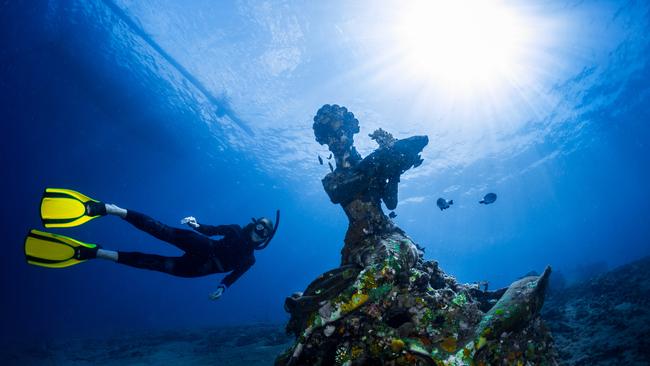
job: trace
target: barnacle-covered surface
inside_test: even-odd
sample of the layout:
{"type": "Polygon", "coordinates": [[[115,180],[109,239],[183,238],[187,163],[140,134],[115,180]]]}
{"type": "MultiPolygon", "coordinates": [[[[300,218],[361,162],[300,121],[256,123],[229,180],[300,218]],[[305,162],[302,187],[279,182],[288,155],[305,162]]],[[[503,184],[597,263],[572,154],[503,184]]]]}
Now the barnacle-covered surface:
{"type": "Polygon", "coordinates": [[[397,186],[401,173],[422,163],[420,153],[429,140],[424,135],[398,140],[381,128],[369,136],[379,143],[379,148],[362,160],[352,145],[354,133],[358,132],[358,122],[345,107],[325,105],[318,112],[314,125],[317,141],[328,145],[336,158],[337,168],[323,179],[323,185],[332,202],[341,205],[349,219],[340,268],[331,270],[313,281],[303,293],[295,293],[286,300],[285,309],[292,315],[286,330],[296,336],[296,343],[275,361],[277,365],[524,365],[554,365],[555,359],[551,337],[539,317],[550,272],[548,267],[542,276],[528,276],[514,283],[507,289],[489,292],[478,285],[461,284],[441,270],[436,261],[425,261],[422,249],[382,212],[381,201],[391,210],[397,205],[397,186]]]}

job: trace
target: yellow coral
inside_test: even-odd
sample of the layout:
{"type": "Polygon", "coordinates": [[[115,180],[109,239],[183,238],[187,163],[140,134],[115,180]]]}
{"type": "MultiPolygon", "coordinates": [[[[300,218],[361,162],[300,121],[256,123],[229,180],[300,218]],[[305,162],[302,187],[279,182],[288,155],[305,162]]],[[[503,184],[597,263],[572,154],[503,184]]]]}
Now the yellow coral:
{"type": "Polygon", "coordinates": [[[351,350],[351,358],[354,359],[358,358],[363,352],[363,351],[360,347],[356,346],[353,346],[351,350]]]}
{"type": "Polygon", "coordinates": [[[368,299],[368,295],[363,293],[356,293],[354,294],[353,294],[349,302],[341,304],[341,311],[344,313],[348,313],[355,310],[356,309],[365,303],[368,299]]]}
{"type": "Polygon", "coordinates": [[[391,348],[393,352],[399,352],[405,347],[405,343],[403,340],[399,339],[392,339],[391,344],[391,348]]]}
{"type": "Polygon", "coordinates": [[[486,345],[487,341],[488,340],[484,337],[479,337],[478,342],[477,341],[475,349],[479,350],[480,349],[486,345]]]}
{"type": "Polygon", "coordinates": [[[372,289],[377,287],[377,283],[376,283],[373,271],[367,271],[364,275],[362,279],[362,287],[368,289],[372,289]]]}
{"type": "Polygon", "coordinates": [[[420,297],[416,297],[415,300],[416,304],[421,307],[423,307],[427,305],[426,301],[420,297]]]}

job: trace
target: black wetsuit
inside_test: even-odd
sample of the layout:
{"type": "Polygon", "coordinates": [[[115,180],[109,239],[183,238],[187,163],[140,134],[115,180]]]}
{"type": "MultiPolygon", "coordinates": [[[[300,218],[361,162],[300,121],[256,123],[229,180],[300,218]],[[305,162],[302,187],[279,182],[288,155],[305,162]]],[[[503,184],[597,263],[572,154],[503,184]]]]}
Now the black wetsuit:
{"type": "Polygon", "coordinates": [[[228,288],[255,263],[254,253],[254,245],[248,233],[238,225],[222,225],[218,226],[202,225],[195,229],[202,234],[190,230],[171,227],[143,214],[128,209],[125,219],[137,228],[148,233],[181,249],[185,254],[179,257],[171,257],[135,252],[118,252],[118,262],[133,267],[158,271],[181,277],[197,277],[217,273],[231,272],[220,282],[228,288]],[[215,241],[207,236],[219,235],[224,237],[215,241]]]}

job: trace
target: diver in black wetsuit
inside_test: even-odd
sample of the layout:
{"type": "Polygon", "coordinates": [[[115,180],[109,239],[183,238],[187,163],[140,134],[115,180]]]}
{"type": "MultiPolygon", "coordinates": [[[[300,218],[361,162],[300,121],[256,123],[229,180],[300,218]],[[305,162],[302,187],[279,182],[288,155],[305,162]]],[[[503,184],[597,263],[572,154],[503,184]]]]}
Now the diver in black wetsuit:
{"type": "Polygon", "coordinates": [[[276,227],[269,218],[253,219],[253,222],[243,227],[235,224],[214,226],[199,224],[194,217],[186,217],[181,222],[190,226],[198,232],[168,226],[150,217],[136,211],[123,209],[111,204],[105,204],[105,211],[100,209],[96,214],[111,214],[121,217],[137,228],[173,245],[185,252],[181,257],[171,257],[135,252],[113,251],[99,248],[94,250],[95,253],[89,253],[89,259],[93,257],[115,261],[133,267],[158,271],[181,277],[197,277],[217,273],[231,272],[221,282],[217,290],[210,295],[211,299],[215,300],[221,297],[224,291],[240,277],[255,263],[254,250],[265,249],[275,232],[279,218],[279,211],[276,217],[276,227]],[[222,236],[221,240],[209,238],[216,235],[222,236]]]}

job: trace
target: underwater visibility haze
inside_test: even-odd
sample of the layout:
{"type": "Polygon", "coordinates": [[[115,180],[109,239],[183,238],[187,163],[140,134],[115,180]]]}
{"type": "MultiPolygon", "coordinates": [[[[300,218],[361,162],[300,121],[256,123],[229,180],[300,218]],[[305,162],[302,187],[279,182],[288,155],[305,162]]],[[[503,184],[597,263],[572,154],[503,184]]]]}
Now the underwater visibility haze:
{"type": "MultiPolygon", "coordinates": [[[[534,275],[536,285],[556,292],[650,255],[650,4],[643,1],[365,1],[225,1],[37,0],[0,3],[0,89],[3,234],[1,324],[2,349],[17,342],[36,343],[59,339],[95,339],[135,332],[160,332],[182,329],[234,329],[254,324],[284,326],[290,319],[284,299],[304,289],[321,274],[346,264],[370,261],[352,259],[351,242],[372,235],[371,226],[354,228],[359,210],[413,242],[427,263],[437,262],[436,272],[455,277],[458,283],[497,290],[534,275]],[[143,213],[171,226],[190,228],[180,220],[190,216],[207,225],[248,225],[253,218],[282,216],[272,241],[262,250],[255,250],[255,263],[216,300],[210,300],[226,273],[186,278],[94,259],[68,268],[52,269],[25,264],[24,239],[31,228],[64,235],[111,250],[181,256],[182,251],[110,215],[70,228],[44,228],[39,213],[42,195],[47,187],[73,189],[98,200],[143,213]],[[376,206],[352,206],[352,197],[373,197],[376,206]]],[[[359,289],[345,313],[353,312],[376,294],[359,289]]],[[[292,313],[291,324],[306,341],[311,326],[292,313]]],[[[445,353],[462,349],[461,338],[440,340],[445,353]]],[[[292,338],[288,343],[299,365],[318,356],[300,354],[292,338]]],[[[402,340],[384,346],[396,352],[414,345],[402,340]]],[[[274,226],[265,222],[258,234],[268,235],[274,226]]],[[[336,362],[354,361],[353,349],[348,359],[337,353],[336,362]]],[[[632,311],[625,316],[650,316],[647,311],[632,311]]],[[[613,304],[629,311],[630,299],[613,304]]],[[[577,358],[559,351],[559,361],[577,358]]],[[[558,306],[558,296],[544,307],[558,306]]],[[[556,312],[546,318],[559,323],[556,312]]]]}

